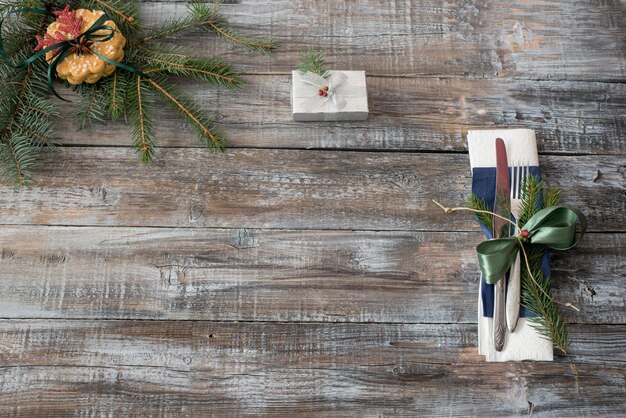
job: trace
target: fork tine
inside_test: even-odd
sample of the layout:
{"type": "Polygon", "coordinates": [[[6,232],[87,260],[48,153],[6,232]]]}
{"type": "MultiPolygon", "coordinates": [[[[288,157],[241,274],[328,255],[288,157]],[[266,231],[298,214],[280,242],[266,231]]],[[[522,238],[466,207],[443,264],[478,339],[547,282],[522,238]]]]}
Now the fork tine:
{"type": "Polygon", "coordinates": [[[517,164],[516,163],[513,167],[513,198],[516,199],[517,199],[517,182],[519,178],[519,168],[517,164]]]}
{"type": "Polygon", "coordinates": [[[518,165],[516,167],[516,199],[519,199],[520,195],[521,181],[521,167],[522,166],[518,165]]]}

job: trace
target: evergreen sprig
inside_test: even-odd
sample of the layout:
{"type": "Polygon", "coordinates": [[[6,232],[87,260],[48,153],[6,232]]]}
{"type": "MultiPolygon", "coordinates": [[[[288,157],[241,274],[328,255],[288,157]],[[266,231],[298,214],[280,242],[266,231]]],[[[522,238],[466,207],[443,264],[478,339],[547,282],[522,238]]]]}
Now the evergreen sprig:
{"type": "Polygon", "coordinates": [[[467,206],[475,210],[482,211],[480,212],[476,212],[474,215],[477,221],[487,229],[490,231],[493,229],[493,216],[486,212],[490,212],[490,209],[484,200],[473,194],[470,194],[466,200],[467,206]]]}
{"type": "MultiPolygon", "coordinates": [[[[54,124],[57,114],[53,103],[48,95],[45,75],[46,67],[43,62],[38,61],[26,68],[15,68],[5,64],[0,65],[0,136],[0,176],[19,186],[23,186],[27,184],[36,165],[36,159],[42,146],[54,146],[54,124]]],[[[17,26],[13,21],[8,27],[13,30],[20,30],[21,36],[14,36],[5,41],[5,49],[11,58],[17,61],[22,61],[30,55],[32,45],[24,40],[31,39],[45,31],[46,18],[28,16],[23,25],[17,26]]],[[[6,2],[2,5],[11,9],[17,5],[13,2],[6,2]]]]}
{"type": "Polygon", "coordinates": [[[182,32],[197,29],[203,29],[211,31],[223,38],[238,46],[270,55],[277,46],[277,43],[272,39],[267,38],[257,39],[247,38],[232,31],[224,19],[218,14],[219,8],[222,4],[222,0],[216,0],[212,4],[197,2],[192,2],[189,6],[189,12],[186,18],[172,19],[151,30],[144,36],[138,39],[136,43],[140,44],[161,39],[182,32]]]}
{"type": "Polygon", "coordinates": [[[148,86],[148,80],[144,80],[141,76],[135,76],[128,87],[127,96],[129,107],[129,117],[132,128],[132,143],[133,147],[139,155],[142,162],[147,163],[153,160],[155,152],[153,122],[150,112],[153,105],[153,101],[148,86]]]}
{"type": "MultiPolygon", "coordinates": [[[[243,86],[243,80],[230,64],[216,57],[199,57],[187,49],[167,42],[165,38],[182,32],[201,29],[209,31],[238,46],[268,54],[277,46],[272,39],[252,39],[236,34],[219,14],[220,0],[209,3],[194,2],[189,6],[187,17],[173,19],[153,29],[145,30],[140,25],[135,1],[111,0],[0,0],[0,17],[5,17],[10,10],[27,7],[57,10],[69,4],[72,9],[87,8],[104,11],[114,21],[127,39],[124,62],[150,78],[117,69],[111,76],[103,78],[95,84],[83,84],[72,87],[78,99],[75,121],[82,130],[94,124],[124,117],[132,126],[132,144],[142,162],[150,162],[155,156],[156,142],[154,124],[154,112],[157,100],[167,104],[183,117],[195,132],[202,143],[211,148],[222,149],[226,142],[216,129],[213,121],[206,113],[205,108],[175,88],[172,78],[189,78],[231,89],[243,86]]],[[[47,85],[47,62],[42,58],[26,68],[16,69],[0,61],[0,176],[20,186],[27,184],[36,166],[37,156],[42,147],[53,145],[54,125],[58,115],[47,85]]],[[[52,18],[31,13],[24,13],[18,17],[5,19],[3,30],[3,46],[13,62],[21,62],[33,54],[36,36],[44,34],[52,18]]]]}
{"type": "Polygon", "coordinates": [[[182,116],[197,134],[199,141],[208,147],[220,150],[224,148],[225,144],[224,138],[215,130],[213,121],[203,114],[201,107],[194,101],[175,88],[175,86],[162,77],[154,77],[146,80],[154,91],[161,95],[165,102],[182,116]]]}
{"type": "Polygon", "coordinates": [[[296,68],[303,73],[310,72],[316,74],[324,78],[328,77],[329,73],[328,65],[327,65],[323,51],[317,51],[311,48],[310,48],[302,52],[301,56],[301,60],[296,68]]]}
{"type": "MultiPolygon", "coordinates": [[[[545,277],[542,267],[542,263],[545,252],[545,246],[533,244],[524,244],[524,248],[530,269],[526,265],[525,261],[521,263],[521,297],[520,301],[523,307],[537,316],[526,318],[532,327],[541,335],[552,342],[555,348],[566,354],[569,344],[569,334],[567,325],[562,318],[561,312],[551,292],[551,277],[545,277]]],[[[522,185],[520,215],[517,221],[518,225],[522,226],[543,207],[557,206],[560,201],[561,191],[555,188],[546,188],[543,182],[533,175],[528,175],[522,185]]],[[[467,200],[467,205],[470,209],[482,211],[490,211],[484,200],[474,195],[470,195],[467,200]]],[[[491,215],[484,213],[477,213],[476,217],[479,223],[491,230],[493,223],[491,215]]]]}
{"type": "Polygon", "coordinates": [[[238,73],[232,70],[232,66],[221,59],[211,58],[195,58],[191,56],[191,53],[184,48],[178,46],[166,44],[156,43],[153,48],[139,47],[136,57],[146,62],[147,67],[143,72],[147,74],[166,74],[197,79],[215,84],[227,88],[234,89],[243,85],[243,81],[238,73]]]}

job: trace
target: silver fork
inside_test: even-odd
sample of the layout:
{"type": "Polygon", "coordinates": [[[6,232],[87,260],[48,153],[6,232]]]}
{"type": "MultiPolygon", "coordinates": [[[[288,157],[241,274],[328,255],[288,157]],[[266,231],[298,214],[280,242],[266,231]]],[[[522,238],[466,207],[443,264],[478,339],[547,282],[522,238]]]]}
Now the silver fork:
{"type": "MultiPolygon", "coordinates": [[[[512,333],[515,329],[519,318],[521,286],[521,260],[519,252],[510,270],[506,299],[506,316],[508,331],[512,333]]],[[[529,173],[529,167],[527,163],[522,165],[513,165],[511,169],[511,212],[517,222],[521,209],[522,186],[529,173]]],[[[521,232],[516,228],[515,234],[521,232]]]]}

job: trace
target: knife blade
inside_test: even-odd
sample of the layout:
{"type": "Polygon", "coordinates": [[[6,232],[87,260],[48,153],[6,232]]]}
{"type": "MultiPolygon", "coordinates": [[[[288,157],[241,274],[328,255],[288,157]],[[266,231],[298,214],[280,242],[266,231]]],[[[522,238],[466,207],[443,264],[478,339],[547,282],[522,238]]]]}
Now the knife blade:
{"type": "MultiPolygon", "coordinates": [[[[503,139],[497,138],[495,143],[496,147],[496,185],[494,205],[494,213],[508,219],[510,218],[510,180],[506,147],[503,139]]],[[[495,285],[494,294],[493,335],[494,344],[496,351],[501,352],[504,346],[506,329],[505,308],[505,278],[503,276],[495,285]]],[[[498,238],[505,237],[510,235],[510,227],[508,222],[494,215],[493,220],[493,237],[498,238]]]]}

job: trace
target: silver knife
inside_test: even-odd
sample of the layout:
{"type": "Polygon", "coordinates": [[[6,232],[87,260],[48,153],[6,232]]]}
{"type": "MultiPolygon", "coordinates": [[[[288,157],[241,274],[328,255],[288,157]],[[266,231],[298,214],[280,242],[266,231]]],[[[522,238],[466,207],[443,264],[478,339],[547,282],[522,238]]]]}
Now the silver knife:
{"type": "MultiPolygon", "coordinates": [[[[494,204],[494,213],[508,219],[510,218],[510,180],[506,147],[502,138],[496,138],[496,188],[494,204]]],[[[503,276],[494,286],[493,338],[496,351],[501,352],[504,346],[506,329],[505,304],[505,290],[506,280],[503,276]]],[[[493,237],[498,238],[505,237],[510,235],[510,224],[504,219],[494,216],[493,219],[493,237]]]]}

